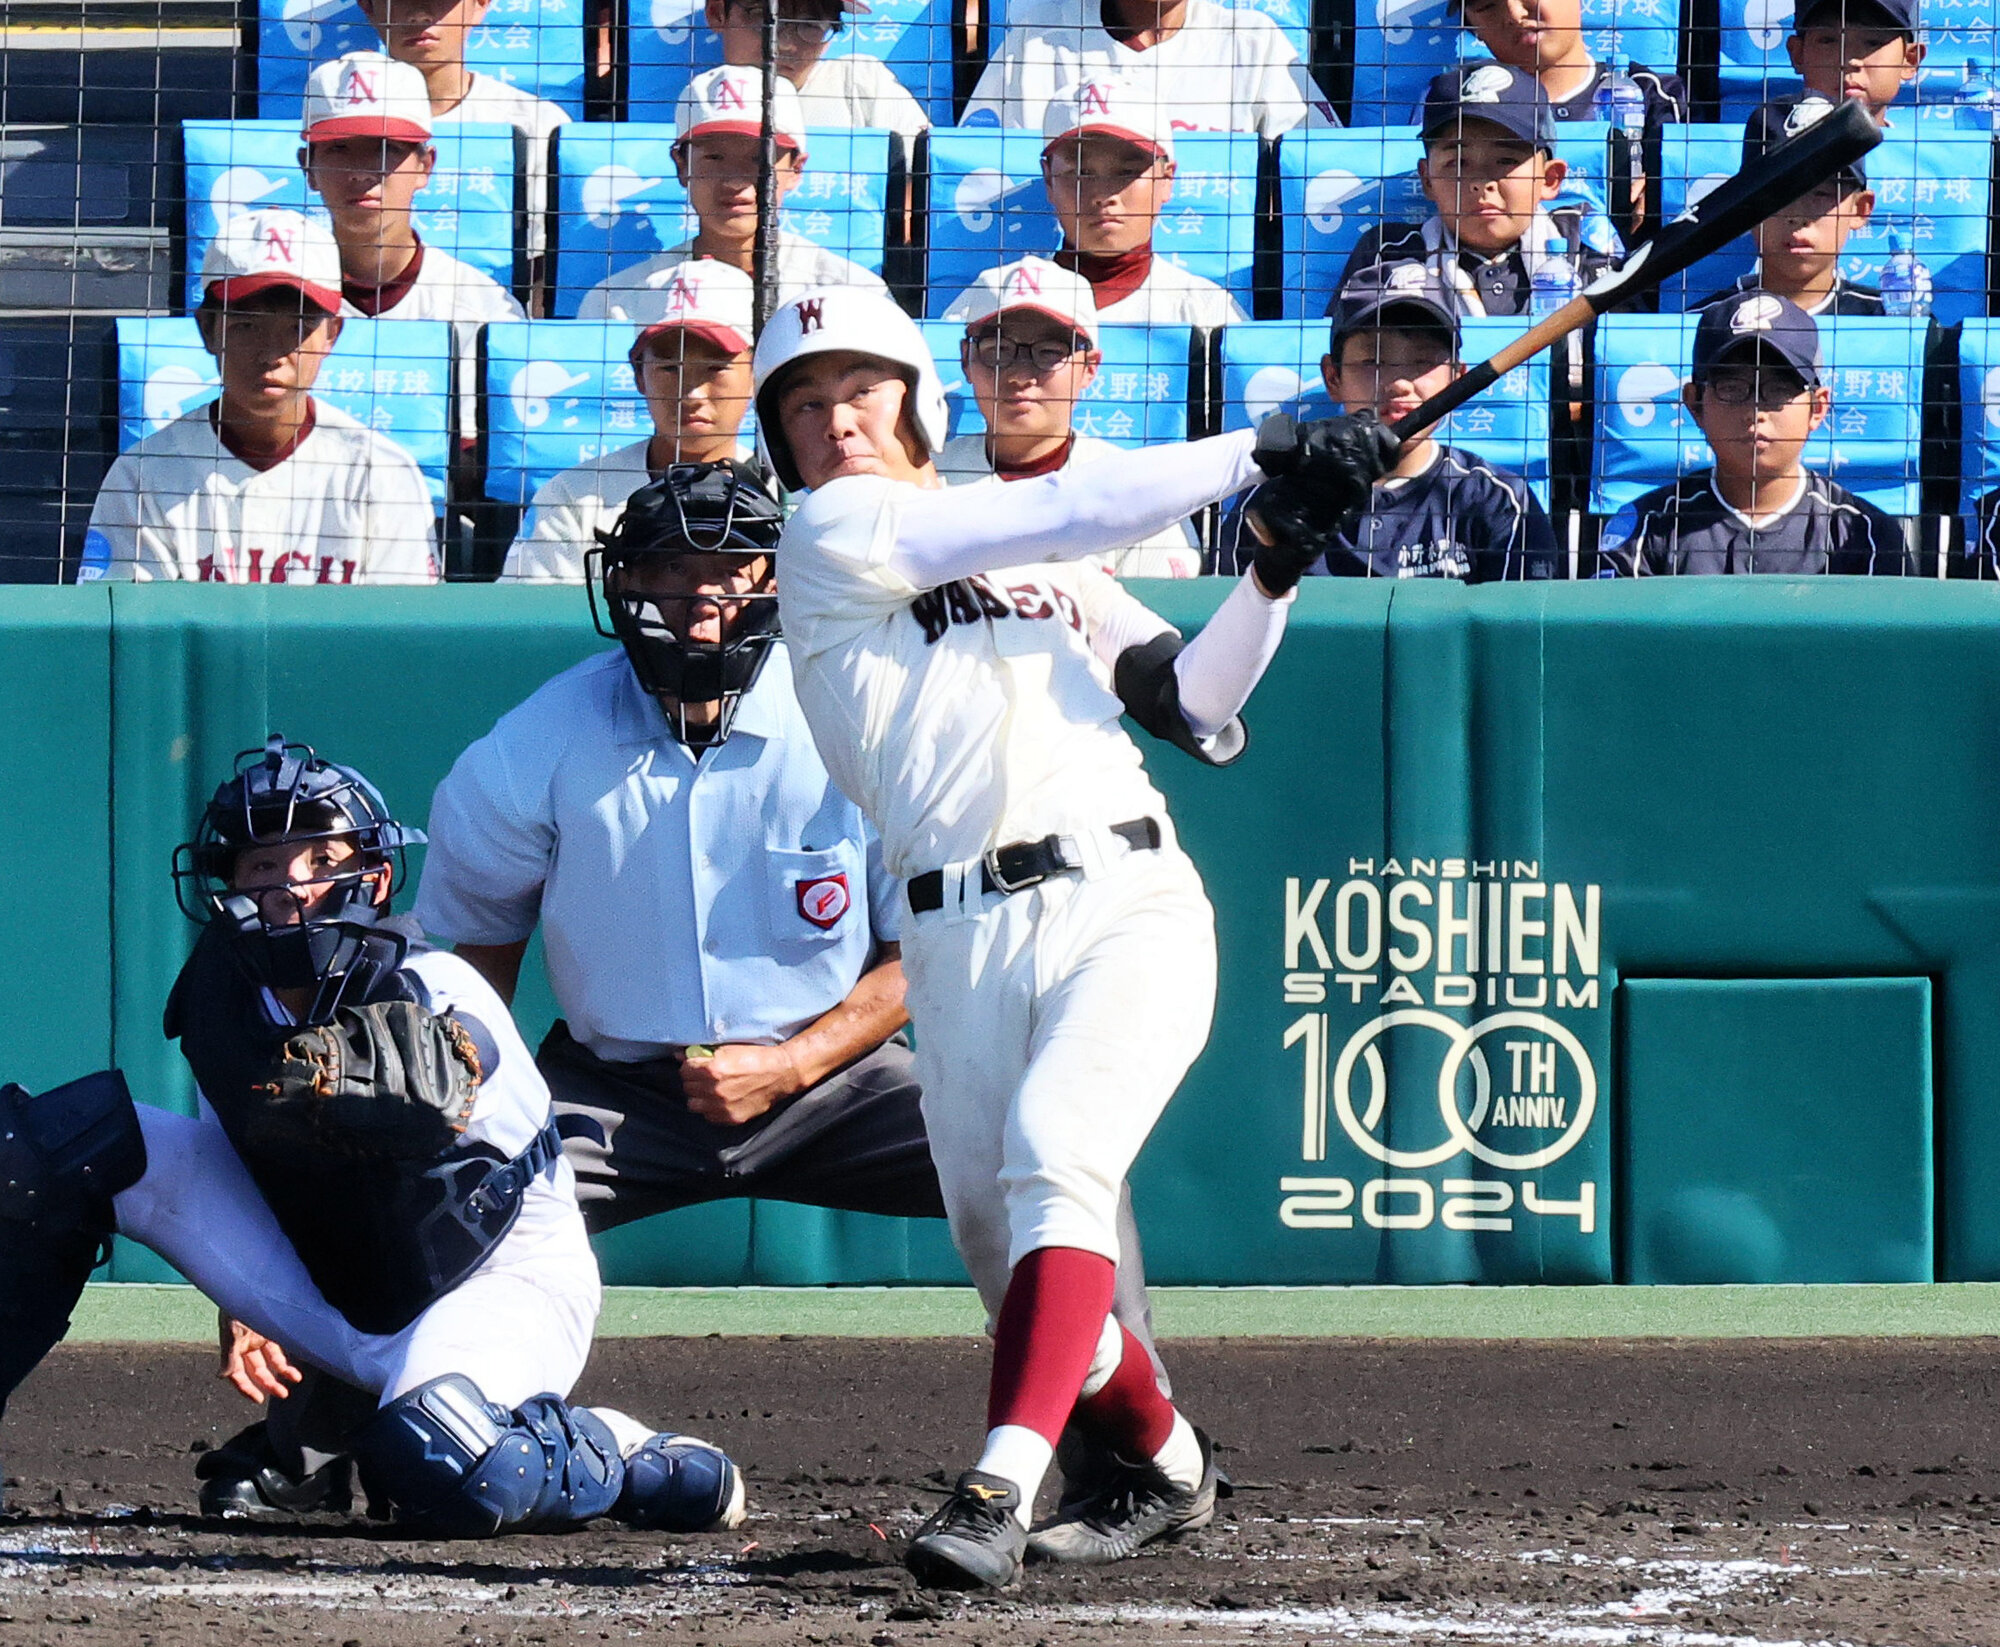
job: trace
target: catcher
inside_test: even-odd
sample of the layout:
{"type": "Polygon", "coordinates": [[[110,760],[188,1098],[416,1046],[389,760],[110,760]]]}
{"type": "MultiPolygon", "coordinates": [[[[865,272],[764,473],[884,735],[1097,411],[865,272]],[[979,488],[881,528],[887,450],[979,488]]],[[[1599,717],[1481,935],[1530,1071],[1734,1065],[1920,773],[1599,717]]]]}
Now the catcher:
{"type": "Polygon", "coordinates": [[[423,946],[414,924],[389,914],[406,847],[426,837],[396,822],[361,774],[278,737],[241,757],[173,865],[181,908],[205,928],[171,994],[165,1018],[201,1088],[199,1117],[136,1107],[116,1071],[32,1097],[17,1086],[0,1092],[0,1232],[11,1259],[0,1274],[0,1403],[61,1336],[102,1241],[115,1230],[158,1251],[229,1314],[375,1399],[379,1408],[349,1439],[372,1500],[418,1534],[452,1538],[570,1527],[607,1515],[641,1528],[694,1532],[741,1522],[743,1479],[719,1448],[564,1399],[584,1366],[600,1302],[599,1282],[546,1087],[499,997],[465,961],[423,946]]]}

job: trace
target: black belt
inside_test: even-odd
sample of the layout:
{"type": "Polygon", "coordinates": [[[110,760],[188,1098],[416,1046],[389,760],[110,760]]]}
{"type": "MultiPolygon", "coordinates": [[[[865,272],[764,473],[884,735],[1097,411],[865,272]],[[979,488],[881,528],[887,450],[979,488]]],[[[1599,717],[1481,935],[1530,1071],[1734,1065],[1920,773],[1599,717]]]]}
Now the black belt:
{"type": "MultiPolygon", "coordinates": [[[[1079,872],[1084,866],[1065,851],[1064,837],[1052,834],[1036,841],[1015,843],[987,852],[981,861],[982,892],[1010,894],[1060,875],[1079,872]]],[[[917,915],[943,908],[943,871],[933,870],[912,877],[907,884],[909,907],[917,915]]],[[[1164,841],[1160,825],[1154,818],[1144,817],[1110,826],[1110,832],[1124,839],[1133,851],[1158,850],[1164,841]]]]}

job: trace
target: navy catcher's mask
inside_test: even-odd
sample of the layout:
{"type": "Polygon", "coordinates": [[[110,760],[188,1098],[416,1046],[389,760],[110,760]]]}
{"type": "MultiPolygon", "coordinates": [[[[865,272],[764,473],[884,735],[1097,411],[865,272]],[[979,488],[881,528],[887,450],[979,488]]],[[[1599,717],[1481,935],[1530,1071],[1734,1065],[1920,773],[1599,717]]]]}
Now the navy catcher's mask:
{"type": "Polygon", "coordinates": [[[427,840],[423,831],[394,821],[377,789],[354,769],[321,759],[312,748],[272,734],[263,748],[240,752],[233,776],[219,787],[205,810],[194,840],[177,846],[172,865],[178,904],[188,919],[223,930],[251,981],[270,988],[315,989],[306,1023],[325,1022],[345,997],[365,992],[368,978],[401,965],[408,939],[380,923],[404,877],[404,849],[427,840]],[[235,885],[238,859],[246,849],[337,840],[351,841],[356,853],[334,868],[312,871],[306,882],[240,889],[235,885]]]}
{"type": "Polygon", "coordinates": [[[632,494],[615,528],[586,555],[586,580],[598,633],[620,640],[639,684],[661,702],[678,740],[697,750],[719,744],[730,735],[740,697],[752,687],[778,634],[777,598],[770,563],[784,519],[753,468],[740,463],[674,465],[661,479],[632,494]],[[713,719],[691,718],[690,706],[717,705],[713,719]]]}

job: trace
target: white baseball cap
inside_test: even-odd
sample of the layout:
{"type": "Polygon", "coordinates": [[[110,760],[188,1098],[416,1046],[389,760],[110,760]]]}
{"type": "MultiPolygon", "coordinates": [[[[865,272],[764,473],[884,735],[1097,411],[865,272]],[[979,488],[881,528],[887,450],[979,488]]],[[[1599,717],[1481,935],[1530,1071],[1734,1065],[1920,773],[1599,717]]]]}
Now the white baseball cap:
{"type": "Polygon", "coordinates": [[[1085,337],[1091,349],[1098,347],[1098,314],[1092,289],[1083,276],[1040,257],[1026,257],[985,272],[948,307],[944,319],[962,321],[969,332],[1002,312],[1024,310],[1041,313],[1061,321],[1085,337]]]}
{"type": "Polygon", "coordinates": [[[675,264],[656,285],[621,294],[621,307],[640,327],[631,352],[636,356],[654,336],[680,328],[713,342],[734,354],[751,349],[754,333],[754,284],[749,276],[733,266],[705,257],[675,264]]]}
{"type": "Polygon", "coordinates": [[[374,137],[429,143],[433,129],[429,97],[424,77],[418,69],[377,52],[354,52],[317,66],[308,77],[303,103],[302,134],[307,143],[345,137],[374,137]]]}
{"type": "Polygon", "coordinates": [[[1087,135],[1111,135],[1150,150],[1171,163],[1175,156],[1171,120],[1157,101],[1120,76],[1108,74],[1073,83],[1056,94],[1046,106],[1043,123],[1045,143],[1044,152],[1063,139],[1087,135]]]}
{"type": "MultiPolygon", "coordinates": [[[[763,93],[761,68],[751,66],[725,65],[696,76],[683,90],[675,106],[676,149],[698,135],[723,133],[759,137],[762,131],[763,93]]],[[[806,157],[805,123],[799,95],[789,80],[781,76],[777,79],[773,113],[774,129],[779,146],[796,149],[802,162],[806,157]]]]}
{"type": "Polygon", "coordinates": [[[201,272],[205,297],[216,297],[225,305],[268,289],[290,286],[302,292],[309,301],[332,315],[342,307],[342,278],[339,251],[328,229],[290,210],[264,209],[239,215],[226,222],[204,253],[201,272]]]}

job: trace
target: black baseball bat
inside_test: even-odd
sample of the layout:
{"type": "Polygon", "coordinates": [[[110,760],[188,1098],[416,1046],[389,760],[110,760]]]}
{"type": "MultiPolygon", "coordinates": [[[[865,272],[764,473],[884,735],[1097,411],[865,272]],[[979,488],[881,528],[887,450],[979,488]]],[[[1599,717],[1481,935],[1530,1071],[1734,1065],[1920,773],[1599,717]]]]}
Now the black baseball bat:
{"type": "Polygon", "coordinates": [[[1775,145],[1663,227],[1617,269],[1604,274],[1573,299],[1395,423],[1391,431],[1404,441],[1421,433],[1515,367],[1614,306],[1651,289],[1714,252],[1867,154],[1882,141],[1882,132],[1859,102],[1845,100],[1831,113],[1775,145]]]}

